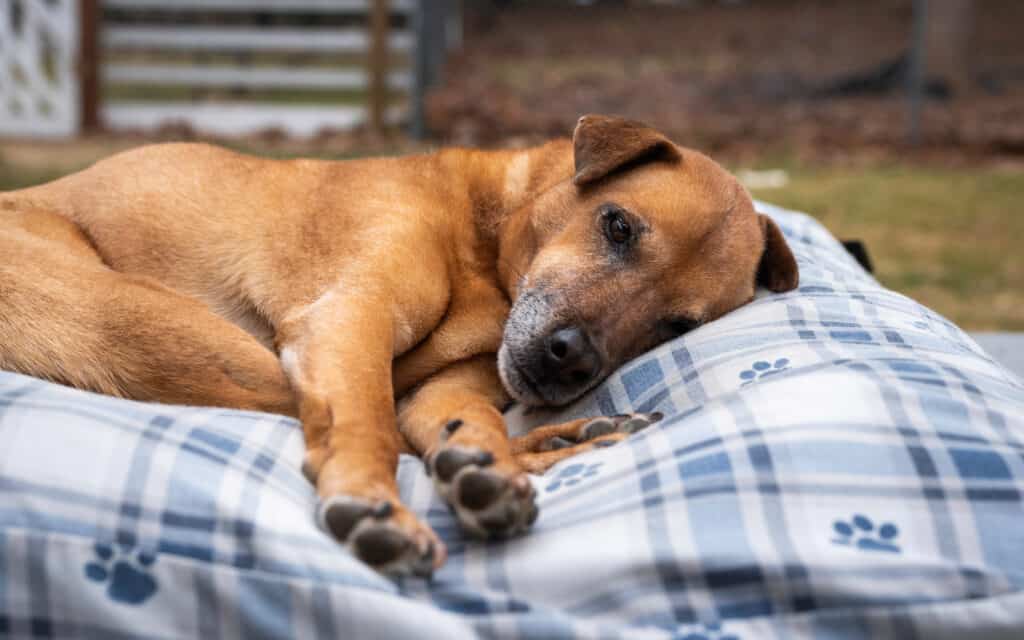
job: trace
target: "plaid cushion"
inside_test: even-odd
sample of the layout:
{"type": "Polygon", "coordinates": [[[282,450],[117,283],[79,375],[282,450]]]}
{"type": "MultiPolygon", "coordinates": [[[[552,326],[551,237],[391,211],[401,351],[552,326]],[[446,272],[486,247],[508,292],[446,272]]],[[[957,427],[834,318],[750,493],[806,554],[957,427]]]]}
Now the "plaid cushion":
{"type": "Polygon", "coordinates": [[[542,514],[530,535],[500,543],[464,541],[417,459],[403,456],[398,473],[403,499],[433,526],[449,546],[450,561],[431,581],[386,579],[365,568],[316,528],[312,517],[316,497],[299,472],[303,442],[295,421],[263,414],[137,403],[99,396],[0,372],[0,636],[28,637],[575,638],[903,638],[1022,637],[1024,626],[1024,385],[985,354],[956,326],[910,299],[882,288],[812,218],[763,205],[783,229],[801,265],[801,288],[783,295],[769,295],[629,363],[591,394],[560,412],[510,413],[515,429],[580,415],[660,410],[667,418],[623,444],[567,460],[535,480],[542,514]]]}

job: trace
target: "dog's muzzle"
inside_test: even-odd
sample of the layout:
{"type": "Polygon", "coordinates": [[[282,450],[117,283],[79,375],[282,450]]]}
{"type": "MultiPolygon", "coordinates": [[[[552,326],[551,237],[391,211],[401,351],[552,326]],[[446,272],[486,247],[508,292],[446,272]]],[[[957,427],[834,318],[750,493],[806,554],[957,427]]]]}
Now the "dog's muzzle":
{"type": "Polygon", "coordinates": [[[599,381],[603,368],[603,358],[584,328],[573,324],[559,326],[554,329],[547,329],[556,318],[546,298],[542,295],[526,294],[515,304],[506,325],[504,339],[498,355],[499,373],[507,391],[516,399],[530,406],[542,405],[559,406],[575,400],[599,381]]]}

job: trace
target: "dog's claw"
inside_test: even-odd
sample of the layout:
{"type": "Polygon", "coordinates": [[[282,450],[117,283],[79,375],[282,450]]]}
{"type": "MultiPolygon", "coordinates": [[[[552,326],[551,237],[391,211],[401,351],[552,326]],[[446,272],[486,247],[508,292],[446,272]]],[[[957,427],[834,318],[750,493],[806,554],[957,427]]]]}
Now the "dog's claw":
{"type": "Polygon", "coordinates": [[[615,433],[632,434],[636,433],[659,421],[663,418],[663,414],[658,412],[647,414],[640,413],[632,414],[623,414],[607,417],[598,417],[585,424],[580,432],[579,442],[584,442],[615,433]]]}
{"type": "Polygon", "coordinates": [[[592,440],[598,437],[609,435],[616,431],[616,427],[615,418],[599,417],[585,424],[579,435],[580,441],[592,440]]]}
{"type": "Polygon", "coordinates": [[[575,446],[577,443],[562,437],[556,436],[547,440],[541,450],[557,450],[575,446]]]}
{"type": "Polygon", "coordinates": [[[318,519],[322,527],[350,549],[355,556],[378,571],[397,575],[410,574],[418,576],[429,576],[438,561],[438,547],[421,532],[411,533],[394,521],[396,510],[392,502],[385,500],[374,503],[344,496],[336,496],[323,501],[318,512],[318,519]]]}
{"type": "Polygon", "coordinates": [[[660,412],[654,412],[650,414],[637,414],[626,420],[618,426],[619,431],[631,434],[638,432],[659,421],[665,416],[660,412]]]}
{"type": "Polygon", "coordinates": [[[434,542],[430,542],[424,552],[413,565],[411,571],[414,576],[429,580],[432,577],[434,568],[434,542]]]}
{"type": "Polygon", "coordinates": [[[439,492],[445,499],[466,531],[478,537],[507,537],[525,531],[536,518],[535,492],[526,474],[510,475],[494,467],[494,458],[491,453],[477,449],[453,446],[444,449],[429,460],[427,464],[433,467],[433,476],[439,492]]]}

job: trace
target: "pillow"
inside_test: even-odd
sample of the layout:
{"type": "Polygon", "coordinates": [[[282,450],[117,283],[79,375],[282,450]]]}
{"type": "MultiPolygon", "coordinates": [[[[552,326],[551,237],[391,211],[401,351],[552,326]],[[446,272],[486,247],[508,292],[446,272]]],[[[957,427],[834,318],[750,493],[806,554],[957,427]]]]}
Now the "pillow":
{"type": "Polygon", "coordinates": [[[266,414],[139,403],[98,396],[14,374],[0,373],[0,636],[114,637],[533,638],[906,638],[1019,637],[1024,627],[1024,480],[1024,387],[953,324],[910,299],[882,288],[813,218],[763,205],[783,229],[801,267],[801,288],[783,295],[760,295],[753,303],[634,360],[573,406],[557,411],[509,412],[514,429],[586,415],[659,410],[667,418],[616,447],[588,452],[533,478],[542,514],[528,536],[488,544],[464,539],[416,457],[402,457],[398,477],[403,499],[435,528],[449,547],[449,561],[432,581],[384,579],[355,560],[313,524],[316,496],[299,471],[304,446],[296,421],[266,414]]]}

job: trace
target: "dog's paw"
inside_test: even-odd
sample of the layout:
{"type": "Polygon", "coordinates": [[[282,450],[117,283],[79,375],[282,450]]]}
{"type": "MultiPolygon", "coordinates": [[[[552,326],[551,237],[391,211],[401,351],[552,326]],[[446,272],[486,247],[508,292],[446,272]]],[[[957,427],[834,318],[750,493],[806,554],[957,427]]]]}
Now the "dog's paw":
{"type": "Polygon", "coordinates": [[[477,448],[449,445],[427,459],[427,471],[433,476],[436,488],[452,509],[464,530],[475,536],[483,538],[503,538],[524,532],[534,523],[538,514],[534,490],[527,475],[518,470],[499,469],[492,454],[477,448]]]}
{"type": "Polygon", "coordinates": [[[595,446],[610,446],[630,435],[636,433],[661,420],[663,416],[659,411],[649,414],[639,413],[597,417],[583,424],[574,440],[559,436],[552,437],[541,444],[539,451],[549,451],[566,448],[602,438],[600,442],[594,442],[595,446]]]}
{"type": "Polygon", "coordinates": [[[661,420],[663,416],[660,412],[648,413],[623,414],[597,417],[584,424],[580,431],[578,442],[584,442],[615,433],[630,435],[636,433],[661,420]]]}
{"type": "Polygon", "coordinates": [[[357,558],[380,572],[393,575],[410,575],[429,577],[434,569],[443,564],[445,552],[444,547],[433,532],[402,507],[385,500],[375,502],[347,496],[333,496],[322,501],[318,510],[317,519],[321,527],[345,545],[357,558]]]}

